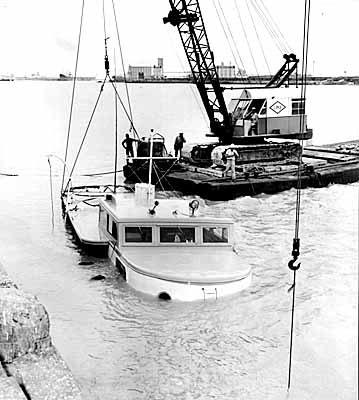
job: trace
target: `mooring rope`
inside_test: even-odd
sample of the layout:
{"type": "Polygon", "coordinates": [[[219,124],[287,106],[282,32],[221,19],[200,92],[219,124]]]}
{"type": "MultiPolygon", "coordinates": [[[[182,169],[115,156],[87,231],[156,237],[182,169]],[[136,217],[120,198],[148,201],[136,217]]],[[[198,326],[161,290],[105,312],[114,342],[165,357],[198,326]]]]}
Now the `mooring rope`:
{"type": "Polygon", "coordinates": [[[82,3],[80,23],[79,33],[78,40],[76,57],[75,66],[75,70],[74,72],[73,83],[71,101],[69,118],[66,144],[64,162],[65,160],[63,171],[61,187],[61,192],[63,191],[63,187],[65,175],[65,167],[67,159],[69,142],[71,126],[72,122],[72,117],[74,101],[75,93],[75,89],[77,77],[78,62],[79,58],[80,46],[82,30],[83,20],[84,8],[84,4],[85,0],[83,0],[82,3]]]}
{"type": "Polygon", "coordinates": [[[294,233],[292,252],[292,260],[289,261],[288,266],[293,272],[293,283],[288,291],[292,291],[291,327],[290,336],[289,362],[288,373],[288,381],[287,390],[289,391],[291,383],[292,355],[293,347],[294,314],[295,308],[295,298],[296,276],[296,272],[300,267],[301,263],[294,264],[297,260],[300,254],[300,247],[299,228],[300,218],[301,196],[301,171],[303,148],[305,106],[306,88],[307,80],[306,82],[308,58],[309,36],[310,8],[310,0],[305,0],[304,22],[303,35],[302,69],[301,94],[301,108],[300,131],[301,135],[300,142],[300,149],[298,157],[297,182],[296,197],[295,235],[294,233]]]}

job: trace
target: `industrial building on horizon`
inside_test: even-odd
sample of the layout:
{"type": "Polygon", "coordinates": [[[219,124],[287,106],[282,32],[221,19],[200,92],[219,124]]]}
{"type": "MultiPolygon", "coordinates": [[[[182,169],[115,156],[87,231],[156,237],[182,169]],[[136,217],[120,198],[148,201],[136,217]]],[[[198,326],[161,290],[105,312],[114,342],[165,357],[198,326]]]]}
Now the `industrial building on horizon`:
{"type": "Polygon", "coordinates": [[[162,79],[164,78],[163,71],[163,58],[158,58],[157,61],[157,65],[151,66],[135,66],[129,65],[127,77],[129,81],[133,80],[135,81],[139,80],[162,79]]]}
{"type": "MultiPolygon", "coordinates": [[[[164,58],[157,58],[157,65],[149,66],[135,66],[129,65],[128,69],[127,78],[130,81],[153,80],[159,80],[169,78],[164,75],[164,58]]],[[[235,65],[230,64],[226,65],[222,62],[221,64],[216,66],[217,74],[220,79],[235,79],[239,77],[247,77],[246,71],[242,70],[237,71],[235,65]]],[[[190,72],[185,78],[192,79],[192,74],[190,72]]],[[[180,78],[180,76],[172,76],[172,78],[180,78]]]]}

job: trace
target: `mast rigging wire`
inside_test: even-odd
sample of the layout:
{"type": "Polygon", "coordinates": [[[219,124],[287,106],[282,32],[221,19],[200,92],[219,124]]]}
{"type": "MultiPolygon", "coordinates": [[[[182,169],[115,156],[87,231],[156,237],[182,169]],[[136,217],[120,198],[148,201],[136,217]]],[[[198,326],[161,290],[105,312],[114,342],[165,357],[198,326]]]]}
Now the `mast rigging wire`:
{"type": "MultiPolygon", "coordinates": [[[[117,169],[118,148],[118,116],[117,97],[115,93],[115,147],[114,166],[114,172],[115,170],[114,177],[114,193],[116,193],[117,175],[116,171],[117,169]]],[[[115,74],[115,78],[116,76],[116,55],[114,50],[114,56],[115,74]]]]}
{"type": "Polygon", "coordinates": [[[128,119],[130,123],[132,130],[134,130],[134,131],[138,138],[139,137],[138,133],[128,112],[117,90],[117,89],[114,84],[114,80],[109,77],[109,82],[111,83],[114,90],[118,99],[119,100],[124,112],[125,112],[126,116],[128,119]]]}
{"type": "Polygon", "coordinates": [[[52,229],[54,229],[54,212],[53,195],[53,190],[52,173],[52,168],[50,158],[50,156],[48,156],[49,171],[50,181],[50,187],[51,205],[51,213],[52,229]]]}
{"type": "MultiPolygon", "coordinates": [[[[116,29],[119,48],[123,74],[126,92],[127,100],[129,111],[130,119],[131,117],[130,131],[132,131],[133,127],[133,116],[131,104],[128,87],[128,83],[126,78],[126,74],[124,64],[124,59],[123,55],[121,42],[119,32],[117,18],[114,2],[114,0],[112,0],[113,11],[116,29]]],[[[139,136],[136,130],[134,131],[137,137],[139,140],[139,136]]],[[[115,75],[115,80],[116,78],[116,73],[115,75]]]]}
{"type": "Polygon", "coordinates": [[[86,137],[88,133],[90,126],[96,110],[102,93],[104,88],[105,83],[108,77],[107,73],[101,85],[100,90],[100,91],[96,100],[95,105],[92,112],[88,123],[84,134],[80,145],[75,159],[74,163],[70,172],[69,178],[64,191],[66,191],[68,187],[70,181],[74,170],[78,160],[80,153],[86,137]]]}
{"type": "Polygon", "coordinates": [[[83,20],[84,8],[84,4],[85,0],[83,0],[82,3],[81,12],[80,25],[78,39],[76,58],[75,65],[75,70],[74,72],[73,83],[71,101],[69,118],[66,144],[64,160],[64,166],[63,170],[61,188],[61,193],[63,190],[64,181],[65,173],[65,167],[67,159],[69,142],[72,120],[73,106],[74,102],[75,90],[77,75],[78,64],[79,56],[80,46],[82,31],[83,20]]]}
{"type": "Polygon", "coordinates": [[[287,390],[289,391],[291,383],[292,354],[293,348],[294,313],[295,307],[295,297],[296,273],[300,266],[300,262],[296,265],[293,264],[297,259],[299,255],[300,241],[299,237],[300,217],[301,195],[301,172],[302,160],[304,125],[305,99],[306,99],[307,73],[308,59],[309,37],[310,7],[310,0],[305,0],[304,22],[303,35],[302,61],[301,82],[301,108],[302,110],[300,122],[300,132],[302,135],[300,141],[300,151],[298,157],[297,182],[296,199],[295,233],[293,241],[293,246],[292,253],[293,259],[289,261],[288,265],[291,270],[293,270],[293,283],[290,289],[293,289],[292,300],[291,325],[289,358],[288,377],[288,383],[287,390]]]}

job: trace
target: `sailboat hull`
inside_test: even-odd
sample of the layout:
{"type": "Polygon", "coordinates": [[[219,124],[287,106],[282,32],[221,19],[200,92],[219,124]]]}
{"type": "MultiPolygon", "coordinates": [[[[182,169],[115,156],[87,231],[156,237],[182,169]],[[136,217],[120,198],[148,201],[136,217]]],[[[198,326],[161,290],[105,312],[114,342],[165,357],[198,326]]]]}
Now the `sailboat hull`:
{"type": "Polygon", "coordinates": [[[252,279],[251,268],[244,268],[240,273],[235,276],[226,275],[218,276],[214,279],[208,279],[208,274],[204,274],[201,278],[193,280],[182,278],[179,274],[171,275],[165,275],[152,271],[150,272],[134,264],[119,252],[117,248],[109,246],[109,257],[111,261],[117,268],[123,277],[130,286],[138,291],[161,299],[182,301],[215,300],[219,298],[235,294],[249,287],[252,279]]]}

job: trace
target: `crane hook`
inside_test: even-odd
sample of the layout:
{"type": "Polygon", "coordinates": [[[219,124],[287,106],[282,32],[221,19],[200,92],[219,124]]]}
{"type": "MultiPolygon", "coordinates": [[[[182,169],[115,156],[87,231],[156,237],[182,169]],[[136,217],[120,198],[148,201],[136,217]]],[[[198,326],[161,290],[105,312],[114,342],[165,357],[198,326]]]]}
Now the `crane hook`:
{"type": "Polygon", "coordinates": [[[296,265],[293,264],[296,262],[296,258],[294,258],[288,262],[288,267],[293,271],[295,271],[299,269],[301,264],[300,262],[296,265]]]}

